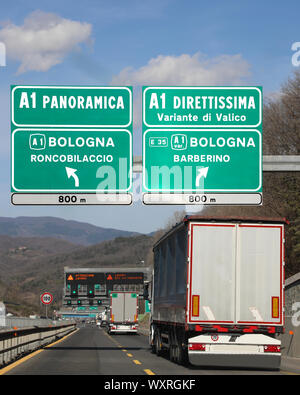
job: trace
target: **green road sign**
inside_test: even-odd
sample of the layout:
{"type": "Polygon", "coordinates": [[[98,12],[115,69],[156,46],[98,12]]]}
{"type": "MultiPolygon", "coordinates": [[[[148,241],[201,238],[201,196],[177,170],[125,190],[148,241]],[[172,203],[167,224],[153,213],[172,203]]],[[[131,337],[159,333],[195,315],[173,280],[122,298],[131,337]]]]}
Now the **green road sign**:
{"type": "Polygon", "coordinates": [[[101,130],[73,129],[19,129],[13,130],[12,137],[12,192],[62,192],[66,191],[81,192],[126,192],[130,190],[131,186],[132,156],[131,149],[132,143],[130,130],[111,130],[105,129],[101,130]]]}
{"type": "Polygon", "coordinates": [[[95,127],[128,128],[132,122],[132,92],[130,88],[126,87],[106,87],[52,86],[12,86],[11,99],[12,99],[11,116],[12,124],[17,127],[95,127]]]}
{"type": "MultiPolygon", "coordinates": [[[[215,195],[209,199],[200,199],[199,203],[206,201],[230,204],[230,193],[236,205],[239,201],[243,204],[261,204],[262,180],[262,90],[258,87],[143,87],[143,181],[144,203],[149,204],[160,204],[156,194],[163,194],[168,197],[171,204],[186,204],[195,200],[181,197],[177,194],[210,193],[227,195],[225,199],[217,199],[215,195]]],[[[167,199],[161,199],[161,204],[168,203],[167,199]]]]}
{"type": "Polygon", "coordinates": [[[109,204],[131,204],[132,166],[132,89],[128,87],[34,86],[11,86],[11,124],[12,134],[11,141],[12,153],[11,179],[12,203],[17,204],[109,204]],[[63,197],[57,194],[72,193],[79,197],[63,197]]]}
{"type": "Polygon", "coordinates": [[[143,91],[143,121],[146,128],[158,127],[175,128],[182,127],[197,128],[202,127],[207,128],[226,127],[230,128],[234,127],[239,128],[243,127],[252,128],[256,128],[260,126],[262,121],[262,93],[260,88],[256,87],[145,87],[143,91]]]}
{"type": "Polygon", "coordinates": [[[195,191],[218,192],[261,192],[262,188],[261,169],[261,154],[262,146],[261,135],[258,130],[238,130],[234,129],[218,130],[194,130],[184,129],[180,130],[148,129],[144,134],[144,154],[143,187],[146,192],[190,192],[195,191]],[[162,141],[161,145],[156,143],[162,141]]]}
{"type": "Polygon", "coordinates": [[[151,311],[150,304],[148,300],[145,300],[145,313],[149,313],[151,311]]]}

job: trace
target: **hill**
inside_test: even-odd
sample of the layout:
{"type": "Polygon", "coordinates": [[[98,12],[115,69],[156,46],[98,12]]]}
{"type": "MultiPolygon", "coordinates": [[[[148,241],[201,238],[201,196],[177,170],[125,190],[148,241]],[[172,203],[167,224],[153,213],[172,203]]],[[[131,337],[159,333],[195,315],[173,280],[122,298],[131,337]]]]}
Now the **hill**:
{"type": "Polygon", "coordinates": [[[151,236],[140,235],[129,237],[119,237],[113,240],[103,242],[92,246],[84,247],[72,244],[63,240],[44,238],[14,238],[6,236],[0,236],[0,300],[4,300],[7,304],[8,310],[16,314],[32,314],[42,312],[38,296],[45,291],[53,293],[55,301],[51,308],[58,309],[62,296],[64,266],[81,267],[94,267],[117,266],[131,267],[140,266],[142,260],[146,260],[147,256],[153,245],[153,240],[151,236]]]}
{"type": "Polygon", "coordinates": [[[99,243],[106,240],[110,240],[119,237],[128,237],[139,233],[124,231],[111,228],[104,228],[89,224],[72,220],[67,220],[54,217],[20,217],[14,218],[4,217],[0,217],[0,235],[3,235],[17,237],[49,237],[66,240],[74,244],[91,245],[99,243]]]}

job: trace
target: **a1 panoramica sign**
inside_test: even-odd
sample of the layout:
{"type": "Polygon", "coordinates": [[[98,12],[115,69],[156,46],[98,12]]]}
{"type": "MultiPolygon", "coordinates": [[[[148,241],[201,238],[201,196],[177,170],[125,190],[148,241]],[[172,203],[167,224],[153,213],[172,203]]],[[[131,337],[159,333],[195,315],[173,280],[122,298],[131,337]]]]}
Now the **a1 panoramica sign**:
{"type": "Polygon", "coordinates": [[[13,86],[11,90],[12,168],[11,180],[13,204],[93,204],[110,203],[127,204],[131,202],[132,165],[132,90],[128,87],[35,86],[13,86]]]}
{"type": "Polygon", "coordinates": [[[150,204],[164,203],[185,204],[262,204],[262,91],[260,87],[144,87],[143,92],[143,180],[144,202],[150,204]]]}

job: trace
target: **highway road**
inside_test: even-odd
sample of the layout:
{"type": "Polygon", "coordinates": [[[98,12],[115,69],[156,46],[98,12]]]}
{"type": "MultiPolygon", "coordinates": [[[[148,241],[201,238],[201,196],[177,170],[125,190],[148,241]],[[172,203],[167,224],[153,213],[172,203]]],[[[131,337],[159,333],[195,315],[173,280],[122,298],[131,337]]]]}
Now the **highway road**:
{"type": "Polygon", "coordinates": [[[2,370],[1,374],[10,375],[211,375],[222,374],[226,375],[230,374],[245,375],[257,374],[278,375],[282,372],[243,370],[234,370],[224,369],[220,370],[200,367],[183,367],[170,362],[166,357],[158,357],[150,351],[148,344],[148,338],[142,334],[138,335],[126,335],[122,334],[112,335],[108,335],[104,329],[100,329],[95,326],[86,326],[78,329],[70,335],[63,339],[18,361],[2,370]]]}

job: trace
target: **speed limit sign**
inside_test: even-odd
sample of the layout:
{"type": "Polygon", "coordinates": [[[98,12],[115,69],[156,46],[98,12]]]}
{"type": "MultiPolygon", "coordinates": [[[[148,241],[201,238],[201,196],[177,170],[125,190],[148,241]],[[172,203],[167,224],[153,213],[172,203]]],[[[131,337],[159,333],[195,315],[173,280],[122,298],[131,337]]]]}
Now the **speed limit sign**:
{"type": "Polygon", "coordinates": [[[50,305],[52,303],[53,299],[53,295],[51,294],[52,293],[46,292],[42,294],[40,300],[41,298],[41,302],[45,305],[50,305]]]}

